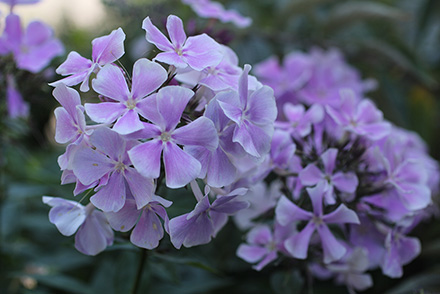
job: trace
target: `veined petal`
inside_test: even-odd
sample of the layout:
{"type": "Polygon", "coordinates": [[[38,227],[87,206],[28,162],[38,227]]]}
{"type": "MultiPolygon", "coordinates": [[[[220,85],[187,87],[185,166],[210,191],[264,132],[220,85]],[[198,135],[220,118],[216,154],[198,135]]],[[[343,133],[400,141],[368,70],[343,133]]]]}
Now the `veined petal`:
{"type": "Polygon", "coordinates": [[[155,139],[136,146],[128,151],[129,158],[138,172],[145,177],[153,179],[159,177],[160,173],[160,162],[162,151],[162,142],[156,139],[155,139]]]}
{"type": "Polygon", "coordinates": [[[56,69],[56,73],[57,73],[64,76],[74,74],[76,74],[88,71],[91,67],[92,66],[92,62],[90,60],[83,57],[78,53],[74,51],[73,51],[68,54],[68,55],[65,61],[56,69]]]}
{"type": "Polygon", "coordinates": [[[103,123],[108,124],[113,122],[127,111],[127,107],[121,103],[113,102],[103,102],[101,103],[85,103],[85,109],[89,117],[94,121],[98,123],[103,123]]]}
{"type": "Polygon", "coordinates": [[[327,150],[321,155],[321,159],[324,166],[325,173],[329,175],[331,175],[333,172],[335,168],[338,151],[336,148],[331,148],[327,150]]]}
{"type": "Polygon", "coordinates": [[[263,124],[261,125],[269,124],[273,124],[277,116],[277,109],[273,92],[271,88],[267,86],[263,86],[263,87],[255,91],[249,96],[247,110],[246,115],[251,122],[255,124],[263,124]]]}
{"type": "Polygon", "coordinates": [[[173,143],[167,142],[164,148],[164,161],[166,176],[166,183],[167,187],[172,188],[179,188],[184,186],[199,176],[201,168],[201,164],[197,160],[187,153],[180,149],[177,145],[173,143]]]}
{"type": "Polygon", "coordinates": [[[122,135],[126,135],[143,129],[144,127],[143,123],[140,120],[138,115],[136,111],[132,109],[130,109],[121,117],[119,118],[115,124],[112,129],[118,133],[122,135]]]}
{"type": "Polygon", "coordinates": [[[114,169],[114,165],[108,157],[98,151],[88,147],[82,147],[74,153],[74,158],[72,161],[72,168],[75,175],[82,184],[88,185],[102,178],[106,174],[110,172],[114,169]]]}
{"type": "Polygon", "coordinates": [[[162,62],[167,64],[175,66],[176,68],[183,69],[188,67],[188,65],[178,53],[174,51],[171,51],[167,52],[163,52],[158,54],[153,60],[156,61],[162,62]]]}
{"type": "Polygon", "coordinates": [[[77,111],[76,110],[76,106],[81,105],[81,99],[79,93],[75,90],[71,88],[69,88],[65,85],[63,84],[59,84],[61,85],[57,85],[53,91],[53,95],[58,102],[63,106],[72,118],[76,118],[77,111]]]}
{"type": "Polygon", "coordinates": [[[64,144],[73,140],[78,134],[78,128],[74,126],[74,122],[71,116],[67,112],[63,107],[57,107],[54,112],[56,120],[56,125],[55,140],[57,143],[64,144]]]}
{"type": "Polygon", "coordinates": [[[146,17],[143,22],[142,25],[142,30],[143,28],[146,32],[146,37],[147,41],[153,44],[158,48],[163,51],[170,51],[174,50],[173,46],[163,33],[159,31],[157,27],[153,25],[149,17],[146,17]]]}
{"type": "Polygon", "coordinates": [[[125,102],[128,98],[130,94],[125,78],[120,68],[112,64],[108,64],[101,68],[101,69],[97,75],[97,78],[92,80],[92,86],[95,91],[100,94],[113,99],[121,102],[125,102]]]}
{"type": "Polygon", "coordinates": [[[114,234],[107,222],[102,212],[98,211],[94,211],[86,220],[80,228],[77,233],[75,237],[75,248],[84,254],[91,255],[95,255],[99,253],[105,249],[105,248],[113,243],[114,234]]]}
{"type": "Polygon", "coordinates": [[[74,234],[83,223],[86,218],[85,208],[81,205],[74,205],[70,203],[62,203],[64,204],[57,205],[52,208],[49,213],[49,219],[51,223],[55,224],[60,233],[66,236],[70,236],[74,234]]]}
{"type": "Polygon", "coordinates": [[[183,56],[189,66],[195,70],[200,71],[208,67],[215,66],[219,64],[223,57],[223,55],[221,52],[221,48],[219,44],[206,34],[201,35],[189,37],[186,41],[182,51],[183,52],[183,56]]]}
{"type": "Polygon", "coordinates": [[[106,127],[101,127],[96,129],[90,137],[89,142],[100,151],[104,153],[116,162],[120,161],[123,157],[126,150],[126,143],[123,137],[114,131],[106,127]]]}
{"type": "Polygon", "coordinates": [[[110,177],[107,185],[101,187],[96,194],[91,197],[90,200],[95,206],[105,212],[111,211],[116,212],[120,210],[124,206],[126,197],[126,192],[125,183],[123,175],[119,172],[113,172],[110,177]]]}
{"type": "MultiPolygon", "coordinates": [[[[237,175],[237,170],[229,158],[226,154],[221,148],[217,148],[216,150],[211,153],[209,166],[207,166],[207,172],[206,176],[208,185],[215,187],[221,187],[226,186],[232,183],[236,179],[237,175]]],[[[199,160],[199,157],[194,157],[199,160]]]]}
{"type": "Polygon", "coordinates": [[[183,46],[186,40],[186,35],[183,26],[182,20],[178,17],[174,15],[169,15],[167,19],[167,21],[166,25],[169,36],[174,47],[177,48],[181,49],[183,46]]]}
{"type": "Polygon", "coordinates": [[[319,181],[323,180],[324,176],[321,171],[316,165],[312,164],[308,164],[299,174],[299,178],[300,180],[302,185],[307,186],[311,186],[316,185],[319,181]]]}
{"type": "Polygon", "coordinates": [[[213,123],[211,120],[205,117],[201,117],[187,125],[177,129],[173,132],[171,136],[177,144],[195,146],[202,146],[210,150],[215,150],[218,146],[218,137],[217,132],[213,123]]]}
{"type": "Polygon", "coordinates": [[[109,64],[119,59],[124,53],[124,41],[126,36],[121,27],[117,29],[112,31],[109,35],[97,38],[92,41],[92,55],[93,61],[101,65],[109,64]]]}
{"type": "Polygon", "coordinates": [[[178,250],[182,246],[189,247],[209,243],[211,239],[214,229],[212,223],[207,214],[202,214],[196,217],[188,219],[186,214],[179,216],[174,218],[170,220],[169,225],[171,242],[178,250]]]}
{"type": "Polygon", "coordinates": [[[194,93],[192,90],[183,87],[177,86],[170,86],[160,89],[156,97],[157,101],[157,109],[163,119],[163,123],[166,131],[172,131],[176,127],[180,120],[183,112],[190,99],[193,97],[194,93]]]}
{"type": "Polygon", "coordinates": [[[160,65],[145,58],[142,58],[135,62],[133,69],[132,84],[132,95],[135,100],[143,98],[157,89],[167,80],[167,73],[165,69],[160,65]]]}
{"type": "Polygon", "coordinates": [[[135,245],[143,248],[150,249],[150,250],[155,248],[159,245],[159,241],[164,237],[164,231],[162,225],[158,217],[154,211],[150,209],[145,209],[142,213],[138,223],[135,227],[130,237],[130,241],[135,245]]]}

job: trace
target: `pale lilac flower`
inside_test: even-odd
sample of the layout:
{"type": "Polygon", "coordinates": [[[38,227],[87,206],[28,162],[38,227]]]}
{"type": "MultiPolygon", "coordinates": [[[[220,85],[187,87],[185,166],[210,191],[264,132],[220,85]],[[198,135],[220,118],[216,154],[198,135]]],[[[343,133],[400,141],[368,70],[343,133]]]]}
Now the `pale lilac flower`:
{"type": "Polygon", "coordinates": [[[215,96],[220,106],[228,118],[232,120],[235,124],[233,136],[233,142],[238,142],[244,149],[249,154],[256,157],[261,157],[270,151],[271,138],[274,131],[273,123],[277,115],[277,110],[273,94],[273,90],[268,86],[264,86],[254,91],[248,91],[248,74],[251,68],[249,65],[245,65],[244,71],[240,77],[238,92],[234,91],[227,91],[221,92],[215,96]]]}
{"type": "Polygon", "coordinates": [[[7,84],[6,93],[6,99],[8,115],[11,119],[18,118],[27,118],[29,115],[29,105],[24,101],[22,96],[17,89],[16,83],[12,75],[7,75],[6,80],[7,84]]]}
{"type": "Polygon", "coordinates": [[[77,202],[65,200],[61,198],[44,196],[42,201],[52,207],[49,213],[49,219],[51,223],[55,224],[62,235],[70,236],[76,233],[75,240],[75,246],[77,250],[86,255],[95,255],[103,251],[108,246],[112,245],[113,243],[114,234],[107,220],[102,212],[95,209],[95,207],[90,203],[85,207],[77,202]]]}
{"type": "Polygon", "coordinates": [[[57,101],[63,106],[56,108],[54,112],[56,119],[55,141],[61,144],[79,142],[80,142],[85,134],[90,134],[90,130],[87,131],[84,113],[84,108],[81,103],[81,99],[77,91],[68,87],[63,84],[59,84],[53,91],[53,95],[57,101]]]}
{"type": "Polygon", "coordinates": [[[83,146],[75,152],[73,163],[73,172],[80,182],[85,185],[90,185],[97,181],[100,181],[99,185],[94,189],[98,192],[89,199],[98,208],[106,212],[111,211],[116,212],[124,206],[126,199],[126,190],[128,186],[134,198],[139,209],[143,207],[152,200],[154,186],[152,179],[143,177],[138,171],[131,167],[132,164],[128,156],[127,152],[132,146],[137,144],[137,142],[127,141],[117,133],[105,127],[102,127],[95,130],[89,139],[89,143],[94,147],[83,146]]]}
{"type": "Polygon", "coordinates": [[[59,40],[54,38],[52,29],[42,22],[36,21],[29,23],[25,31],[22,30],[19,16],[11,13],[6,18],[5,28],[3,34],[0,38],[0,55],[4,55],[12,53],[16,62],[17,68],[27,70],[33,73],[39,72],[48,65],[53,58],[63,53],[64,49],[63,46],[59,40]]]}
{"type": "Polygon", "coordinates": [[[363,99],[360,101],[355,97],[355,93],[351,90],[345,89],[340,91],[341,101],[341,106],[336,109],[330,106],[326,106],[327,113],[332,117],[335,122],[349,132],[362,136],[364,136],[372,140],[378,140],[389,134],[391,130],[391,124],[383,120],[383,115],[381,111],[377,109],[371,101],[367,99],[363,99]]]}
{"type": "Polygon", "coordinates": [[[199,200],[194,209],[189,213],[171,219],[169,223],[170,235],[172,244],[178,249],[182,246],[189,247],[209,243],[211,240],[226,223],[229,215],[235,214],[238,211],[244,209],[249,205],[247,202],[236,200],[236,196],[245,194],[247,189],[241,188],[235,190],[224,196],[219,195],[211,205],[209,198],[209,190],[205,191],[205,196],[201,195],[201,192],[194,192],[199,200]]]}
{"type": "Polygon", "coordinates": [[[34,4],[39,2],[42,0],[0,0],[0,2],[2,2],[9,5],[10,7],[10,8],[11,13],[15,5],[23,5],[34,4]]]}
{"type": "Polygon", "coordinates": [[[120,68],[110,64],[104,66],[97,75],[97,78],[92,81],[92,87],[98,93],[116,101],[114,102],[106,102],[91,104],[86,102],[85,107],[86,111],[90,118],[96,122],[109,124],[117,120],[112,129],[120,134],[125,135],[143,129],[143,124],[139,118],[139,114],[143,115],[146,110],[143,109],[148,106],[143,99],[158,89],[167,80],[167,72],[163,67],[156,63],[143,58],[135,62],[133,69],[132,83],[131,90],[129,90],[125,77],[120,68]]]}
{"type": "Polygon", "coordinates": [[[142,27],[146,32],[146,37],[147,41],[153,44],[163,52],[159,54],[153,59],[180,68],[185,68],[188,66],[195,70],[200,71],[208,67],[215,66],[219,64],[223,56],[219,44],[215,42],[212,38],[205,34],[189,37],[187,37],[184,31],[182,20],[176,16],[170,15],[167,20],[167,29],[171,42],[167,38],[157,27],[153,25],[149,17],[144,19],[142,27]]]}
{"type": "Polygon", "coordinates": [[[342,171],[335,172],[338,150],[334,148],[330,148],[323,153],[320,157],[320,159],[324,167],[324,171],[322,171],[314,164],[307,165],[299,174],[302,185],[307,186],[312,186],[321,183],[328,183],[325,198],[325,199],[328,204],[335,204],[334,188],[342,192],[349,193],[353,193],[355,192],[359,182],[357,176],[352,172],[340,172],[342,171]]]}
{"type": "Polygon", "coordinates": [[[152,195],[152,201],[141,208],[138,208],[134,199],[128,198],[125,203],[124,207],[117,212],[106,212],[105,214],[110,224],[115,231],[127,232],[134,227],[130,237],[130,240],[134,245],[151,250],[155,248],[159,245],[159,241],[164,237],[164,230],[159,217],[164,221],[165,232],[169,232],[168,226],[169,220],[165,209],[171,206],[172,202],[155,195],[152,195]]]}
{"type": "Polygon", "coordinates": [[[234,10],[226,10],[221,3],[215,1],[205,0],[182,0],[182,2],[191,6],[198,16],[205,18],[211,18],[218,19],[222,22],[226,23],[230,22],[240,28],[245,28],[251,25],[252,21],[249,17],[245,17],[240,14],[234,10]]]}
{"type": "Polygon", "coordinates": [[[275,122],[275,126],[286,131],[290,133],[294,138],[299,139],[303,138],[311,133],[312,129],[312,125],[321,122],[324,118],[325,114],[323,108],[318,104],[313,104],[310,108],[306,110],[303,104],[294,105],[290,103],[285,103],[283,109],[284,116],[286,119],[286,121],[279,121],[275,122]]]}
{"type": "Polygon", "coordinates": [[[275,211],[277,221],[282,225],[287,225],[293,222],[302,221],[309,221],[302,231],[289,237],[284,244],[287,251],[294,257],[300,259],[306,259],[310,240],[314,232],[317,230],[321,240],[324,256],[323,263],[329,263],[333,261],[338,260],[343,257],[346,252],[345,248],[334,236],[329,229],[327,225],[332,223],[341,224],[350,223],[359,224],[359,220],[355,212],[342,204],[334,211],[325,215],[323,213],[323,199],[326,189],[326,183],[319,183],[316,187],[307,189],[313,205],[313,212],[306,211],[294,204],[284,196],[280,198],[275,211]]]}
{"type": "Polygon", "coordinates": [[[386,251],[383,257],[381,266],[383,274],[388,276],[392,278],[398,278],[402,277],[403,273],[402,266],[407,264],[412,261],[415,257],[419,255],[421,251],[421,245],[420,241],[416,238],[412,237],[406,237],[400,228],[390,229],[386,237],[385,243],[385,247],[386,251]]]}
{"type": "Polygon", "coordinates": [[[289,133],[281,130],[275,129],[272,139],[271,145],[270,156],[271,161],[273,168],[274,166],[274,171],[281,174],[289,169],[291,162],[296,150],[296,146],[291,137],[289,133]]]}
{"type": "Polygon", "coordinates": [[[177,128],[184,110],[189,101],[194,94],[194,92],[186,88],[175,86],[168,86],[160,90],[157,94],[150,96],[145,99],[146,104],[145,111],[141,114],[154,124],[144,124],[145,128],[139,132],[143,139],[152,139],[133,148],[128,153],[133,164],[140,173],[149,178],[158,178],[160,174],[162,151],[165,169],[166,179],[166,185],[171,188],[177,188],[182,187],[199,176],[201,169],[201,165],[199,161],[180,148],[177,144],[185,146],[203,146],[211,150],[215,150],[218,145],[218,137],[213,122],[205,117],[201,117],[183,127],[177,128]]]}
{"type": "Polygon", "coordinates": [[[89,79],[92,73],[98,73],[101,68],[106,64],[110,64],[121,58],[124,53],[124,46],[125,34],[121,28],[116,29],[118,30],[113,30],[110,34],[102,37],[96,38],[92,41],[92,61],[83,57],[75,51],[70,52],[65,62],[60,65],[56,70],[57,73],[63,76],[69,76],[53,83],[49,85],[55,86],[59,83],[65,84],[68,86],[73,86],[81,83],[80,89],[83,93],[89,91],[89,79]]]}

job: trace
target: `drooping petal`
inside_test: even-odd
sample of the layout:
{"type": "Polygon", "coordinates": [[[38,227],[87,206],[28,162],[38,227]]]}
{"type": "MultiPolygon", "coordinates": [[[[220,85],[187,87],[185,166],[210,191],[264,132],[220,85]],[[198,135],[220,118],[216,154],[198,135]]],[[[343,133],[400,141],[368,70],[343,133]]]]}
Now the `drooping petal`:
{"type": "Polygon", "coordinates": [[[253,92],[249,97],[248,102],[247,113],[249,120],[253,123],[258,125],[273,124],[277,116],[277,109],[273,92],[271,88],[267,86],[263,86],[263,87],[253,92]]]}
{"type": "Polygon", "coordinates": [[[140,174],[147,178],[152,178],[150,179],[158,178],[160,174],[160,162],[162,151],[162,141],[155,139],[136,146],[130,150],[128,152],[129,157],[135,168],[140,174]]]}
{"type": "Polygon", "coordinates": [[[211,239],[214,230],[212,223],[207,214],[202,214],[192,218],[188,220],[186,214],[179,216],[174,218],[170,220],[169,225],[171,242],[178,250],[182,246],[189,247],[209,243],[211,239]]]}
{"type": "Polygon", "coordinates": [[[138,219],[140,211],[137,209],[136,204],[134,199],[127,199],[123,207],[119,211],[115,212],[106,212],[104,213],[110,225],[113,229],[117,231],[126,232],[132,229],[136,223],[138,219]]]}
{"type": "Polygon", "coordinates": [[[103,96],[111,98],[118,101],[123,102],[127,100],[130,94],[124,75],[121,69],[117,66],[110,64],[103,66],[97,75],[97,78],[92,80],[92,86],[95,91],[103,96]]]}
{"type": "Polygon", "coordinates": [[[101,65],[109,64],[121,58],[124,53],[124,41],[126,36],[121,27],[117,29],[112,31],[109,35],[97,38],[92,41],[92,55],[93,61],[101,65]]]}
{"type": "Polygon", "coordinates": [[[96,194],[91,197],[90,200],[95,206],[105,212],[111,211],[116,212],[120,210],[124,206],[126,198],[126,190],[125,183],[123,175],[119,172],[113,172],[109,179],[107,185],[101,187],[96,194]]]}
{"type": "Polygon", "coordinates": [[[75,248],[84,254],[93,256],[103,251],[105,248],[113,243],[113,232],[108,224],[106,219],[102,212],[95,211],[88,217],[84,223],[80,228],[77,233],[75,237],[75,248]]]}
{"type": "Polygon", "coordinates": [[[194,121],[182,127],[175,130],[172,134],[172,139],[174,139],[177,144],[195,146],[202,146],[210,150],[215,150],[218,146],[218,137],[217,132],[212,121],[205,117],[200,117],[194,121]]]}
{"type": "Polygon", "coordinates": [[[276,251],[270,251],[263,260],[256,265],[252,267],[254,268],[254,269],[258,271],[262,270],[265,266],[276,259],[278,255],[276,251]]]}
{"type": "Polygon", "coordinates": [[[66,202],[55,206],[50,210],[49,215],[49,219],[51,223],[55,224],[60,233],[66,236],[70,236],[74,234],[78,229],[82,225],[86,218],[86,213],[84,207],[78,203],[77,205],[73,205],[73,204],[66,201],[66,202]]]}
{"type": "Polygon", "coordinates": [[[74,126],[74,122],[71,117],[63,107],[57,107],[54,112],[56,120],[55,140],[57,143],[64,144],[73,140],[77,136],[78,132],[78,128],[74,126]]]}
{"type": "MultiPolygon", "coordinates": [[[[217,148],[214,152],[211,153],[210,163],[207,169],[207,182],[209,186],[216,187],[221,187],[226,186],[232,183],[236,178],[237,174],[237,170],[229,158],[226,154],[221,148],[217,148]]],[[[200,157],[194,157],[196,158],[200,161],[200,157]]]]}
{"type": "Polygon", "coordinates": [[[201,168],[201,164],[197,160],[187,153],[180,149],[177,145],[173,143],[167,142],[164,149],[164,161],[166,176],[166,183],[167,187],[172,188],[179,188],[184,186],[199,176],[201,168]]]}
{"type": "Polygon", "coordinates": [[[164,231],[160,220],[154,211],[150,209],[144,209],[139,220],[132,233],[130,237],[130,241],[135,245],[143,248],[150,249],[150,250],[155,248],[159,245],[159,241],[164,237],[164,231]]]}

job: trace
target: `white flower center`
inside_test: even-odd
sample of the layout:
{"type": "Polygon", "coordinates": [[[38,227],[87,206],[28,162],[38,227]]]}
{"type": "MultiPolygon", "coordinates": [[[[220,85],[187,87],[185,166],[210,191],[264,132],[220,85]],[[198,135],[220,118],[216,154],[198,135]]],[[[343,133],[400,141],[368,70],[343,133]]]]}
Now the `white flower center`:
{"type": "Polygon", "coordinates": [[[163,132],[160,137],[160,138],[163,142],[167,142],[171,140],[171,135],[167,132],[163,132]]]}

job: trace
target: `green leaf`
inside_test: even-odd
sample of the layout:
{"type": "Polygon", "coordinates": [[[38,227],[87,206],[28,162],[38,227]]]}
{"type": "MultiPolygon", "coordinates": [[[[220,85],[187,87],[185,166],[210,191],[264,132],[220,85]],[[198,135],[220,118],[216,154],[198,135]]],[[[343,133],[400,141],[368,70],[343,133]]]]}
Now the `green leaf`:
{"type": "Polygon", "coordinates": [[[432,293],[430,290],[438,291],[440,288],[440,268],[437,267],[431,270],[410,278],[407,278],[399,284],[388,291],[384,294],[402,294],[423,293],[432,293]]]}
{"type": "Polygon", "coordinates": [[[213,273],[217,275],[222,275],[222,273],[218,270],[214,268],[197,258],[191,257],[183,257],[172,255],[158,254],[153,252],[152,255],[153,256],[161,260],[172,263],[187,265],[205,270],[205,271],[213,273]]]}
{"type": "Polygon", "coordinates": [[[394,7],[371,1],[349,1],[338,5],[331,10],[329,14],[328,19],[325,26],[327,30],[330,30],[351,25],[355,22],[364,21],[377,20],[398,21],[408,19],[408,15],[404,11],[394,7]]]}
{"type": "Polygon", "coordinates": [[[67,276],[61,275],[31,275],[29,276],[35,278],[38,282],[47,286],[55,289],[62,290],[63,292],[83,294],[93,294],[93,292],[88,286],[81,282],[77,280],[67,276]]]}

